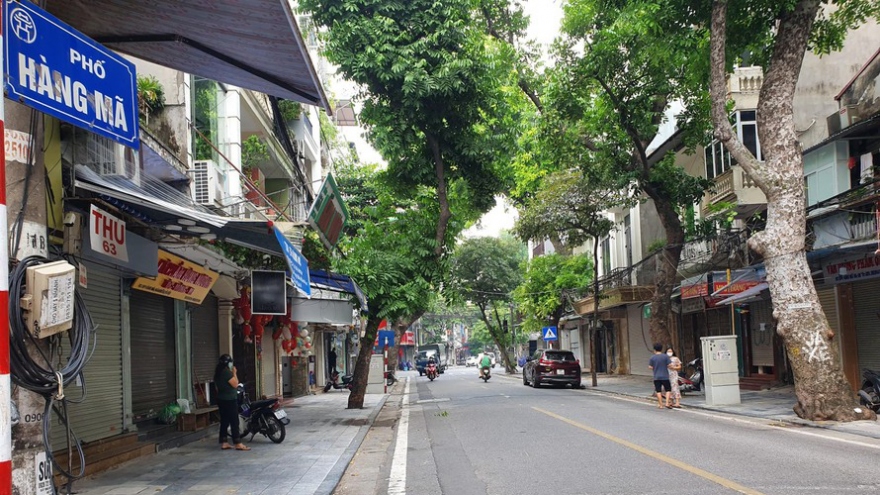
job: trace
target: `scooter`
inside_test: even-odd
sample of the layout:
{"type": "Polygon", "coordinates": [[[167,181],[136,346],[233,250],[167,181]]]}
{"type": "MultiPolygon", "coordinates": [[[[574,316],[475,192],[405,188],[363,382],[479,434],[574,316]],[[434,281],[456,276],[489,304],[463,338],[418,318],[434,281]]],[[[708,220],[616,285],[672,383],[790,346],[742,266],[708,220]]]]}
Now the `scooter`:
{"type": "Polygon", "coordinates": [[[484,382],[488,382],[488,381],[491,377],[491,373],[490,368],[486,367],[487,368],[482,368],[480,372],[480,378],[484,380],[484,382]]]}
{"type": "Polygon", "coordinates": [[[861,404],[869,407],[875,412],[880,412],[880,374],[872,370],[865,368],[863,371],[863,375],[864,381],[861,388],[858,392],[861,404]]]}
{"type": "Polygon", "coordinates": [[[331,388],[336,389],[346,389],[351,390],[353,383],[353,375],[349,374],[341,377],[341,384],[340,381],[340,376],[338,371],[334,370],[335,371],[331,372],[330,378],[325,385],[323,389],[324,392],[328,392],[331,388]]]}
{"type": "Polygon", "coordinates": [[[239,415],[244,424],[241,432],[242,436],[251,434],[251,441],[258,432],[277,444],[282,442],[286,435],[285,425],[290,422],[278,398],[259,400],[251,402],[243,384],[240,384],[238,389],[239,397],[239,415]]]}
{"type": "Polygon", "coordinates": [[[686,369],[689,373],[689,377],[679,376],[679,387],[681,392],[700,391],[704,382],[702,360],[701,358],[696,358],[687,364],[686,369]]]}
{"type": "Polygon", "coordinates": [[[438,370],[436,364],[432,361],[428,363],[425,369],[425,374],[432,382],[438,375],[438,370]]]}

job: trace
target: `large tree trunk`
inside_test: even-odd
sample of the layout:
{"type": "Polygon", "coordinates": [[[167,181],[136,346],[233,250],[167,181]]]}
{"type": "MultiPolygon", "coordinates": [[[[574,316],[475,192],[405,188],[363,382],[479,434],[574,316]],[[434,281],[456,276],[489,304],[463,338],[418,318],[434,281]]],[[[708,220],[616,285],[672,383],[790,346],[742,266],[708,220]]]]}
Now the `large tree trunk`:
{"type": "Polygon", "coordinates": [[[673,289],[677,280],[677,272],[685,239],[685,234],[678,214],[673,204],[659,194],[654,194],[652,189],[646,188],[649,195],[653,201],[666,235],[666,245],[659,255],[658,270],[655,280],[655,292],[651,303],[650,334],[653,343],[659,343],[665,346],[672,346],[672,333],[670,329],[671,300],[673,289]]]}
{"type": "Polygon", "coordinates": [[[447,190],[444,165],[438,141],[429,134],[427,138],[430,146],[435,164],[435,172],[437,179],[437,195],[440,211],[435,237],[436,243],[434,253],[439,258],[443,253],[445,245],[445,237],[448,224],[452,216],[448,200],[447,190]]]}
{"type": "Polygon", "coordinates": [[[712,112],[717,136],[764,192],[768,200],[767,228],[749,239],[749,246],[764,256],[777,333],[782,337],[787,355],[794,374],[797,403],[794,407],[796,414],[804,419],[847,421],[877,418],[871,409],[860,407],[842,372],[838,356],[831,346],[832,332],[819,302],[805,254],[805,235],[806,227],[802,156],[793,121],[793,96],[811,28],[820,5],[820,0],[801,0],[792,12],[785,15],[779,23],[769,70],[765,76],[758,103],[758,131],[765,163],[758,162],[736,138],[728,119],[726,108],[727,99],[725,79],[725,44],[727,0],[716,0],[713,6],[711,54],[711,80],[712,112]]]}
{"type": "Polygon", "coordinates": [[[353,374],[353,382],[348,401],[347,409],[362,409],[368,382],[368,376],[373,344],[377,336],[378,328],[382,319],[372,315],[368,317],[365,334],[360,340],[360,347],[353,374]]]}
{"type": "Polygon", "coordinates": [[[499,350],[507,373],[516,373],[515,365],[508,354],[505,342],[505,338],[501,337],[501,324],[496,311],[496,319],[498,319],[498,323],[497,330],[493,330],[493,325],[483,305],[478,305],[483,321],[486,325],[489,333],[499,350]]]}

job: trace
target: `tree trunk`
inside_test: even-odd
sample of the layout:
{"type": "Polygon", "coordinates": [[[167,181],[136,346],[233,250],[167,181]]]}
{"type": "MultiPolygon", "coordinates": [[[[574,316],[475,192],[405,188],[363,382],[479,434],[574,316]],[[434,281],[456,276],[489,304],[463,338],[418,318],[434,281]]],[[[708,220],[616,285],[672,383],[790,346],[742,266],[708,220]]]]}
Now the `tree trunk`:
{"type": "Polygon", "coordinates": [[[812,25],[820,5],[820,0],[801,0],[793,11],[784,16],[779,23],[769,70],[765,76],[758,103],[758,131],[765,163],[758,162],[736,138],[729,123],[726,109],[725,54],[727,4],[726,0],[716,0],[712,12],[711,71],[712,114],[717,136],[764,192],[768,200],[767,228],[749,239],[749,246],[764,256],[777,333],[781,336],[794,375],[797,403],[793,409],[799,417],[816,421],[830,420],[841,421],[877,418],[869,408],[860,407],[842,372],[838,356],[831,346],[832,332],[819,302],[805,254],[806,222],[803,177],[803,160],[793,121],[793,96],[812,25]]]}
{"type": "MultiPolygon", "coordinates": [[[[501,324],[498,325],[499,331],[493,331],[493,326],[486,312],[486,308],[482,305],[478,305],[483,321],[486,325],[489,333],[499,350],[507,373],[514,373],[516,372],[508,353],[503,339],[499,337],[501,324]]],[[[496,319],[497,317],[497,309],[496,311],[496,319]]]]}
{"type": "MultiPolygon", "coordinates": [[[[672,335],[669,324],[671,311],[671,300],[673,289],[677,280],[678,268],[685,239],[685,234],[678,214],[673,204],[660,195],[649,192],[648,195],[652,198],[666,235],[666,245],[659,255],[658,271],[655,281],[655,292],[651,303],[650,334],[653,343],[660,343],[665,346],[672,345],[672,335]]],[[[632,284],[637,285],[635,279],[632,284]]]]}
{"type": "Polygon", "coordinates": [[[597,351],[595,344],[595,335],[599,322],[599,311],[600,299],[599,288],[598,265],[598,255],[599,239],[594,237],[593,256],[593,279],[594,285],[593,292],[594,304],[593,321],[589,331],[591,367],[591,387],[597,387],[597,373],[596,369],[597,351]]]}
{"type": "Polygon", "coordinates": [[[347,409],[362,409],[368,382],[368,376],[373,344],[377,336],[378,328],[381,322],[381,318],[376,317],[374,312],[368,318],[365,334],[360,340],[360,347],[353,373],[353,380],[348,402],[347,409]]]}
{"type": "Polygon", "coordinates": [[[428,135],[427,139],[431,148],[435,165],[435,171],[437,179],[437,194],[440,210],[435,237],[436,246],[434,252],[438,259],[443,253],[445,245],[445,236],[449,221],[452,216],[448,200],[444,166],[440,150],[439,144],[434,137],[428,135]]]}

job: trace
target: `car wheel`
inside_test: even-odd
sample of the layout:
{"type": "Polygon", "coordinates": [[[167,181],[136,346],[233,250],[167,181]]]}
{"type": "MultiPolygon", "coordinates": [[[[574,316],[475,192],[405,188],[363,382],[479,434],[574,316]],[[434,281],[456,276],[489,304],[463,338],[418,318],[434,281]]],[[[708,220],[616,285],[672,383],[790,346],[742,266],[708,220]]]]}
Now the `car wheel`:
{"type": "Polygon", "coordinates": [[[536,376],[532,379],[531,386],[534,388],[538,388],[540,387],[540,383],[538,377],[536,376]]]}
{"type": "Polygon", "coordinates": [[[523,371],[522,377],[524,386],[528,386],[529,384],[528,380],[527,380],[525,371],[523,371]]]}
{"type": "Polygon", "coordinates": [[[582,381],[578,381],[574,383],[572,387],[574,389],[580,389],[582,385],[581,382],[582,381]]]}

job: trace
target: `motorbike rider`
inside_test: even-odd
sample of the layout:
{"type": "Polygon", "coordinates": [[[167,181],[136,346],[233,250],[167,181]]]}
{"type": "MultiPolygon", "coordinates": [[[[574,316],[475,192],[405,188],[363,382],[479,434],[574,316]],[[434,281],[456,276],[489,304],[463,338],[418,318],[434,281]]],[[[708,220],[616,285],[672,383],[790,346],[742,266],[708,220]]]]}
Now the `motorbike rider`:
{"type": "Polygon", "coordinates": [[[430,355],[428,359],[427,366],[426,364],[426,369],[432,368],[435,373],[436,373],[436,363],[434,355],[430,355]]]}
{"type": "Polygon", "coordinates": [[[488,354],[484,353],[481,358],[479,362],[480,368],[480,372],[479,376],[481,377],[485,374],[488,374],[492,365],[491,358],[488,354]]]}

